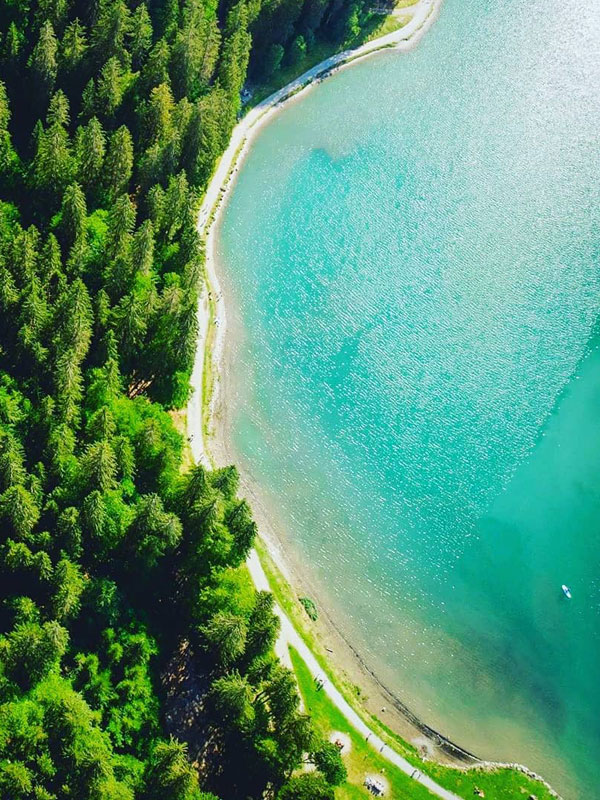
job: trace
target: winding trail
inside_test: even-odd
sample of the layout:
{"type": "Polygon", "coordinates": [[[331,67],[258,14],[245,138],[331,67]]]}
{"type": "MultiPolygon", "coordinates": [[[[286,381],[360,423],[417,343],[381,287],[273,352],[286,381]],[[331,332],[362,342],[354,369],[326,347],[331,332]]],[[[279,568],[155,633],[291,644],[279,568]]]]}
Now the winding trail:
{"type": "MultiPolygon", "coordinates": [[[[415,5],[402,9],[403,13],[412,13],[411,20],[399,30],[369,42],[354,50],[343,51],[321,62],[255,106],[234,128],[230,142],[220,161],[208,187],[199,212],[197,225],[200,235],[206,237],[206,285],[199,299],[198,310],[199,331],[197,352],[191,378],[192,394],[188,407],[187,421],[190,444],[194,460],[210,467],[212,463],[203,429],[204,373],[207,358],[217,373],[223,354],[226,314],[213,255],[215,222],[222,209],[238,165],[248,150],[250,142],[262,125],[288,101],[295,98],[335,70],[385,48],[394,48],[405,51],[415,46],[433,22],[442,0],[419,0],[415,5]],[[212,348],[207,353],[206,344],[211,323],[216,329],[212,348]],[[216,313],[211,315],[209,293],[214,297],[216,313]]],[[[367,725],[331,682],[327,679],[322,689],[348,721],[382,757],[428,789],[431,793],[445,800],[464,800],[422,773],[384,742],[367,725]]],[[[274,610],[281,622],[280,635],[276,644],[276,653],[284,663],[291,666],[288,645],[293,646],[315,676],[323,672],[317,660],[282,609],[276,603],[274,610]]],[[[247,564],[256,589],[270,591],[268,580],[254,549],[248,557],[247,564]]],[[[218,379],[209,398],[208,417],[212,418],[218,391],[218,379]]]]}
{"type": "MultiPolygon", "coordinates": [[[[441,786],[427,775],[422,773],[388,745],[366,724],[329,679],[325,678],[323,690],[348,721],[368,742],[370,746],[389,762],[398,768],[428,789],[431,793],[445,800],[465,800],[457,795],[441,786]]],[[[288,645],[293,646],[314,676],[323,675],[323,670],[313,654],[280,607],[276,604],[274,610],[281,622],[280,635],[276,648],[277,655],[286,663],[290,663],[288,645]]],[[[270,591],[269,583],[256,552],[252,550],[247,563],[257,590],[270,591]]]]}

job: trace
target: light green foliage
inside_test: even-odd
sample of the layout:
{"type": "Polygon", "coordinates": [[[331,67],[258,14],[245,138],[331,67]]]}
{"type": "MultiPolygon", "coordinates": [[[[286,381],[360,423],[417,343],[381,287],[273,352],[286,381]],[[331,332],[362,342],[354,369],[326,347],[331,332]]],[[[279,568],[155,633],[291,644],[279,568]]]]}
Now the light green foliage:
{"type": "Polygon", "coordinates": [[[334,800],[334,790],[326,781],[323,776],[316,774],[307,774],[290,779],[283,787],[277,796],[277,800],[334,800]]]}
{"type": "Polygon", "coordinates": [[[170,741],[158,742],[154,748],[150,758],[146,779],[148,800],[162,800],[166,797],[176,800],[201,800],[202,796],[199,791],[196,774],[187,759],[186,746],[172,739],[170,741]]]}
{"type": "Polygon", "coordinates": [[[146,6],[143,2],[137,8],[132,15],[129,27],[129,50],[131,54],[134,68],[137,69],[143,62],[146,55],[152,44],[152,35],[153,33],[151,20],[146,6]]]}
{"type": "Polygon", "coordinates": [[[312,621],[316,621],[318,618],[318,611],[316,606],[313,600],[307,597],[300,597],[299,601],[305,610],[308,616],[312,621]]]}
{"type": "Polygon", "coordinates": [[[292,42],[289,48],[288,57],[288,63],[292,64],[296,64],[303,59],[307,51],[307,47],[305,37],[299,34],[292,42]]]}

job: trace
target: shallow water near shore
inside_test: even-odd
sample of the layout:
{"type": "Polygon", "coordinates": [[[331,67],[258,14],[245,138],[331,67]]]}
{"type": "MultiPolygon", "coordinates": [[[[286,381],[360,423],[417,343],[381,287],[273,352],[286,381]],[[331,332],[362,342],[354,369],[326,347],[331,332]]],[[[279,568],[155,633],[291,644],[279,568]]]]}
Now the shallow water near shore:
{"type": "Polygon", "coordinates": [[[600,796],[600,354],[597,321],[600,304],[600,6],[591,0],[445,0],[439,19],[414,53],[380,55],[339,73],[287,109],[260,133],[243,167],[223,219],[217,247],[243,333],[234,345],[228,402],[231,440],[242,469],[250,470],[296,554],[306,562],[343,629],[385,681],[426,722],[482,757],[523,762],[544,775],[569,799],[600,796]],[[574,591],[570,603],[560,592],[563,581],[574,591]]]}

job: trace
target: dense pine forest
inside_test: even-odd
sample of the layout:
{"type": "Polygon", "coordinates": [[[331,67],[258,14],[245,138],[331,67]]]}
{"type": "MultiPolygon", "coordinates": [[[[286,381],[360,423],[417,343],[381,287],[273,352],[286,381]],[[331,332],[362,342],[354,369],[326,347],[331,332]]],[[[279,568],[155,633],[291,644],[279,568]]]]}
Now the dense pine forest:
{"type": "Polygon", "coordinates": [[[256,534],[249,506],[238,497],[236,468],[185,467],[185,444],[168,411],[185,406],[197,334],[196,303],[203,272],[203,251],[194,220],[200,198],[240,112],[240,92],[249,72],[257,80],[298,57],[317,39],[340,43],[356,28],[360,8],[343,0],[204,0],[39,0],[4,0],[0,6],[0,797],[7,800],[198,800],[202,798],[330,798],[344,771],[335,748],[319,739],[309,717],[301,711],[294,676],[276,660],[273,649],[278,627],[270,594],[254,591],[243,564],[256,534]],[[306,760],[318,769],[303,773],[306,760]]]}

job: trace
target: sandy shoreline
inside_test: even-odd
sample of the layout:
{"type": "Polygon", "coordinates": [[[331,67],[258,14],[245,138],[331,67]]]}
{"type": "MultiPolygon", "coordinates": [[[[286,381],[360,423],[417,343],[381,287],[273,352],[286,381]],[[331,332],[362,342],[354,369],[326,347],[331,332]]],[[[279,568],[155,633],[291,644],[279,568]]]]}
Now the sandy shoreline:
{"type": "MultiPolygon", "coordinates": [[[[405,51],[415,47],[434,21],[443,0],[422,0],[405,11],[413,13],[411,21],[397,31],[368,43],[354,51],[344,51],[320,63],[253,108],[235,128],[228,146],[209,185],[198,216],[198,230],[205,238],[207,281],[198,303],[198,347],[191,379],[193,393],[188,406],[188,432],[194,460],[207,466],[234,463],[236,459],[228,440],[227,405],[224,401],[229,370],[226,348],[227,313],[215,251],[220,219],[242,162],[258,132],[286,104],[297,99],[333,72],[383,49],[392,47],[405,51]],[[214,379],[205,409],[205,373],[209,369],[214,379]],[[204,420],[208,420],[209,432],[205,430],[204,420]],[[207,349],[209,336],[213,339],[207,349]]],[[[368,700],[365,706],[370,713],[379,712],[384,705],[388,708],[385,721],[396,732],[442,761],[456,761],[436,745],[444,741],[420,723],[379,680],[340,631],[323,604],[319,603],[321,611],[318,636],[335,654],[335,662],[351,683],[360,685],[368,700]]],[[[258,493],[256,483],[250,474],[241,474],[241,491],[250,500],[260,533],[274,562],[293,588],[316,597],[320,596],[290,552],[284,553],[282,538],[274,527],[272,517],[258,493]]],[[[249,563],[254,583],[265,588],[266,579],[257,559],[251,558],[249,563]]],[[[280,657],[289,662],[286,642],[280,642],[277,649],[280,657]]],[[[474,760],[465,752],[460,761],[474,760]]]]}
{"type": "MultiPolygon", "coordinates": [[[[242,162],[256,134],[285,104],[296,99],[333,72],[385,48],[393,48],[405,51],[415,47],[434,21],[443,0],[420,0],[415,6],[405,9],[414,12],[411,21],[401,29],[352,51],[345,51],[322,62],[253,108],[234,129],[231,140],[209,185],[198,216],[198,229],[206,242],[206,285],[199,300],[198,309],[199,332],[197,353],[191,380],[193,392],[188,408],[188,431],[194,460],[209,466],[236,462],[228,435],[228,409],[225,401],[231,353],[225,336],[228,320],[215,250],[220,218],[242,162]],[[208,399],[203,398],[206,368],[214,379],[208,399]],[[203,419],[208,419],[208,436],[204,428],[203,419]],[[206,347],[209,336],[213,336],[211,346],[206,347]]],[[[334,653],[331,659],[349,682],[359,685],[368,699],[362,704],[367,712],[379,716],[382,708],[386,706],[385,724],[419,749],[424,756],[455,765],[500,765],[481,761],[424,724],[383,684],[340,630],[327,610],[327,604],[319,603],[320,613],[317,635],[322,645],[334,653]]],[[[320,599],[304,569],[286,549],[252,474],[240,475],[242,494],[250,500],[261,538],[274,562],[297,594],[305,594],[320,599]]],[[[282,624],[282,635],[276,647],[279,657],[289,664],[288,643],[292,643],[312,669],[319,671],[318,664],[285,614],[277,607],[282,624]]],[[[254,551],[247,562],[256,588],[268,588],[268,580],[254,551]]],[[[332,696],[340,693],[330,685],[328,693],[341,709],[340,702],[348,708],[342,711],[360,729],[364,724],[345,700],[332,696]]],[[[439,797],[459,799],[424,775],[422,781],[439,797]]],[[[396,753],[389,751],[389,759],[410,775],[412,766],[396,753]]],[[[540,777],[520,765],[510,764],[533,777],[540,777]]],[[[375,735],[371,743],[380,744],[375,735]]]]}

